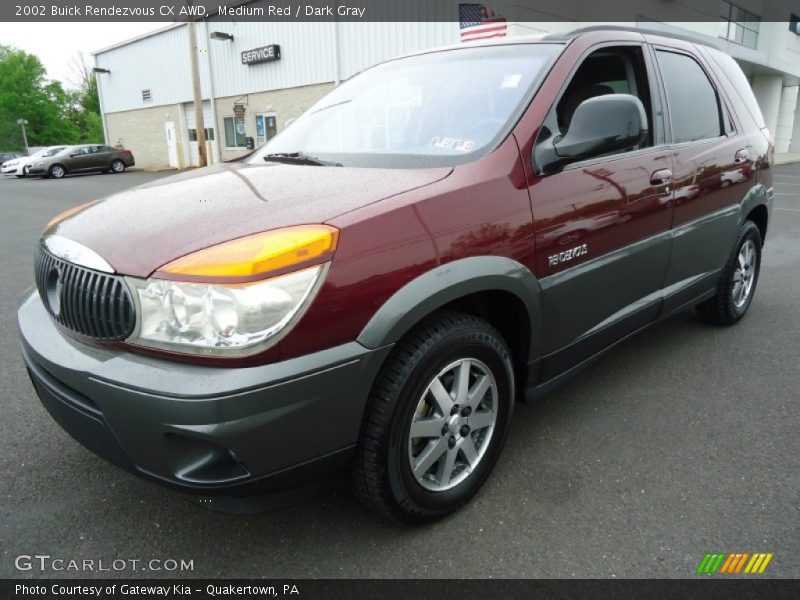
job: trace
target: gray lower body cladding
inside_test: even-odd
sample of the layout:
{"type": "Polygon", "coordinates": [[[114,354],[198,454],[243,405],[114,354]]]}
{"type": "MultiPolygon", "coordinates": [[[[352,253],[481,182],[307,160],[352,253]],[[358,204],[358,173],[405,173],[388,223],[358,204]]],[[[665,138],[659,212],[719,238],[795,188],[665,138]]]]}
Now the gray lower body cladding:
{"type": "Polygon", "coordinates": [[[39,398],[56,421],[80,443],[117,466],[191,494],[227,493],[240,495],[303,485],[348,463],[357,440],[363,412],[374,377],[391,347],[369,350],[355,342],[279,363],[247,368],[224,368],[187,365],[134,354],[83,345],[64,336],[50,318],[37,295],[32,293],[20,307],[18,315],[23,354],[39,398]]]}

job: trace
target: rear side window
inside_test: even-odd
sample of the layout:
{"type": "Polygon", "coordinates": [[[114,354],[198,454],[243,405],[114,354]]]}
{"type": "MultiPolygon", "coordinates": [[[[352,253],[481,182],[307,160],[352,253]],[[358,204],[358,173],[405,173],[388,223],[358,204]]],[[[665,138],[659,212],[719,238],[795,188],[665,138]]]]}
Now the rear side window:
{"type": "Polygon", "coordinates": [[[716,92],[705,73],[698,63],[689,56],[672,52],[658,50],[657,56],[665,87],[672,132],[673,142],[679,143],[719,137],[722,131],[719,104],[716,92]]]}
{"type": "Polygon", "coordinates": [[[714,60],[718,65],[755,121],[758,128],[762,129],[766,127],[764,118],[747,78],[740,67],[732,57],[715,49],[707,48],[705,50],[714,60]]]}

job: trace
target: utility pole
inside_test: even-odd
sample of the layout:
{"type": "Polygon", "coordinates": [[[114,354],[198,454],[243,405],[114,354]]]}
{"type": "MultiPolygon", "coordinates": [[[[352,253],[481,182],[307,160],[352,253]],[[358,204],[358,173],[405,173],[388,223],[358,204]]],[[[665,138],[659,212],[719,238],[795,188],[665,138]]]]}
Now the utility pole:
{"type": "Polygon", "coordinates": [[[26,132],[25,125],[28,124],[28,120],[24,118],[19,118],[17,121],[21,127],[24,144],[26,156],[29,152],[29,149],[26,132]]]}
{"type": "Polygon", "coordinates": [[[195,117],[196,136],[198,146],[199,162],[199,166],[203,167],[207,165],[204,112],[202,103],[198,60],[197,53],[197,43],[195,29],[195,22],[190,19],[187,23],[187,30],[189,37],[191,69],[192,73],[193,98],[195,117]]]}

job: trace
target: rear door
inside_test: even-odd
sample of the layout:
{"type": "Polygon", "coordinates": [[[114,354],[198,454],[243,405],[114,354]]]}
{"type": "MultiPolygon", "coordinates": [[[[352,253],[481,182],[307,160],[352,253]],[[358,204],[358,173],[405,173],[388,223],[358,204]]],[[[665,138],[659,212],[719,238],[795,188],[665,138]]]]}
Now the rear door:
{"type": "Polygon", "coordinates": [[[110,168],[110,164],[112,160],[112,152],[110,148],[106,146],[100,145],[93,147],[94,151],[92,154],[92,165],[96,168],[110,168]]]}
{"type": "Polygon", "coordinates": [[[709,70],[698,57],[687,51],[666,46],[654,46],[654,52],[661,77],[667,108],[668,128],[673,156],[673,176],[675,191],[675,207],[672,225],[673,233],[672,251],[664,287],[671,292],[665,302],[665,311],[691,301],[714,286],[730,252],[740,215],[740,201],[754,184],[753,153],[735,120],[727,100],[709,70]]]}
{"type": "Polygon", "coordinates": [[[541,380],[549,380],[627,334],[651,322],[659,312],[661,301],[660,291],[668,262],[671,217],[671,156],[665,143],[660,98],[654,85],[652,59],[641,43],[597,45],[587,52],[562,89],[546,120],[540,136],[565,134],[575,109],[584,100],[601,94],[622,93],[635,95],[644,103],[650,125],[648,138],[640,147],[567,165],[561,172],[539,177],[529,186],[535,226],[536,270],[542,289],[545,353],[541,380]]]}

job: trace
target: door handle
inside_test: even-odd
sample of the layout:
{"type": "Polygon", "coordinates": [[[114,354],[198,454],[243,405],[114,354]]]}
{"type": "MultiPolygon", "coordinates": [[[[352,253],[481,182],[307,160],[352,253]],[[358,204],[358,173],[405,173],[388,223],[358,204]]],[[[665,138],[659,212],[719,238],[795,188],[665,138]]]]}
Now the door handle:
{"type": "Polygon", "coordinates": [[[661,185],[670,184],[672,180],[672,174],[671,170],[667,169],[661,169],[652,173],[650,179],[650,185],[661,185]]]}
{"type": "Polygon", "coordinates": [[[746,149],[740,149],[735,153],[734,162],[736,164],[741,164],[749,161],[749,151],[746,149]]]}

